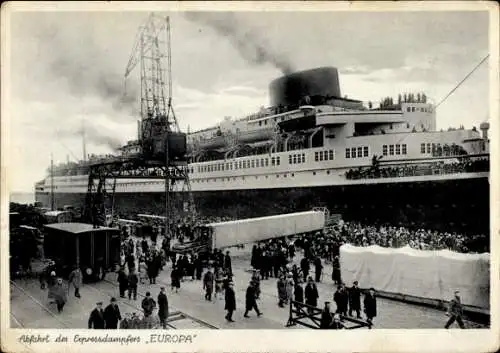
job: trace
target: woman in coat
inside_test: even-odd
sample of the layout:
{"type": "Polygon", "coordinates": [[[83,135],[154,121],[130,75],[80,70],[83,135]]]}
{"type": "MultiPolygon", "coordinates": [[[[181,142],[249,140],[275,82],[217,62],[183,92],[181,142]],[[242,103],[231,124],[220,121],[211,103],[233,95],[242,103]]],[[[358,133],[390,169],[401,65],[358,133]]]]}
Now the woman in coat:
{"type": "Polygon", "coordinates": [[[286,282],[286,292],[287,298],[285,302],[286,304],[289,301],[293,300],[294,287],[294,283],[291,274],[289,274],[287,279],[286,282]]]}
{"type": "Polygon", "coordinates": [[[287,301],[287,297],[286,282],[283,277],[280,277],[277,283],[277,287],[278,293],[279,303],[277,304],[281,307],[283,307],[283,304],[287,301]]]}

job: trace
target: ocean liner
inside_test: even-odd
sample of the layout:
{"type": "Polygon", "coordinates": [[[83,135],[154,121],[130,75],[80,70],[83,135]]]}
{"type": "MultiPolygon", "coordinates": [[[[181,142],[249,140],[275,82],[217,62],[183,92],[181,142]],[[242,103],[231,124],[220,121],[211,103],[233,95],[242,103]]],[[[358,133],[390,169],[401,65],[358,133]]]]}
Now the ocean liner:
{"type": "MultiPolygon", "coordinates": [[[[340,213],[344,218],[368,222],[379,222],[452,231],[487,233],[489,228],[489,154],[488,123],[469,129],[462,127],[437,131],[435,106],[427,102],[426,94],[403,94],[396,98],[385,98],[378,106],[341,96],[338,69],[331,67],[322,67],[285,75],[269,83],[270,107],[241,119],[226,118],[214,127],[188,133],[188,171],[191,191],[199,212],[205,215],[249,217],[305,210],[315,206],[325,206],[332,212],[340,213]]],[[[140,153],[138,141],[130,141],[114,155],[102,156],[89,155],[82,161],[54,166],[45,180],[36,183],[36,200],[46,206],[54,202],[56,209],[69,204],[79,207],[83,205],[87,189],[89,163],[140,153]]],[[[115,191],[115,211],[121,215],[140,213],[163,214],[165,206],[165,180],[152,176],[142,179],[118,179],[115,191]]],[[[181,182],[177,184],[178,192],[186,192],[181,182]]]]}

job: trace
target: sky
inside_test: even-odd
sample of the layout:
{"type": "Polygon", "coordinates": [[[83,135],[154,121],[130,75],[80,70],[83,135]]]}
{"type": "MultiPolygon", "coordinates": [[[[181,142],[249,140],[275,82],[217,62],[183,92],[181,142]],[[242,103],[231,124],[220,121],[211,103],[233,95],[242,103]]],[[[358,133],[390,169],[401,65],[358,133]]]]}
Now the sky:
{"type": "MultiPolygon", "coordinates": [[[[226,117],[243,117],[269,105],[268,86],[270,81],[289,71],[303,70],[321,66],[334,66],[339,70],[342,95],[355,99],[377,102],[385,96],[397,97],[398,93],[425,91],[431,102],[440,102],[488,53],[488,12],[482,12],[253,12],[221,12],[189,13],[160,13],[170,16],[172,31],[172,69],[173,105],[181,129],[195,130],[212,126],[226,117]]],[[[10,19],[10,56],[9,125],[10,141],[9,190],[14,191],[32,191],[34,182],[44,178],[52,155],[56,163],[82,158],[81,124],[85,120],[87,135],[87,153],[111,153],[113,147],[136,138],[139,103],[139,69],[135,69],[126,80],[126,91],[124,75],[138,29],[147,19],[147,12],[43,12],[12,12],[10,19]]],[[[437,128],[477,126],[488,118],[488,60],[449,98],[437,110],[437,128]]]]}

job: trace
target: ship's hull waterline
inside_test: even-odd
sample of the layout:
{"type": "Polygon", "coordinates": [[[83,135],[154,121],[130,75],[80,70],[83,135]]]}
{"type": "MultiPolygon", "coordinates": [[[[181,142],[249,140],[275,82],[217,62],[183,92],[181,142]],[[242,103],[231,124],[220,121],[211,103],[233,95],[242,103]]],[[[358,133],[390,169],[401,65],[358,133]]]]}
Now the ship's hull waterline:
{"type": "MultiPolygon", "coordinates": [[[[402,183],[386,183],[367,185],[356,185],[304,187],[271,189],[201,191],[192,192],[199,213],[204,216],[227,216],[241,218],[270,215],[293,211],[307,210],[317,206],[326,206],[332,212],[341,213],[344,219],[368,222],[385,222],[389,224],[422,227],[450,232],[489,233],[489,181],[487,176],[478,178],[402,183]]],[[[129,193],[115,193],[115,210],[121,216],[132,216],[138,213],[165,214],[165,195],[161,192],[131,192],[129,193]]],[[[85,200],[85,193],[54,193],[55,207],[59,208],[68,205],[83,207],[85,200]]],[[[36,192],[36,200],[50,208],[50,192],[36,192]]]]}

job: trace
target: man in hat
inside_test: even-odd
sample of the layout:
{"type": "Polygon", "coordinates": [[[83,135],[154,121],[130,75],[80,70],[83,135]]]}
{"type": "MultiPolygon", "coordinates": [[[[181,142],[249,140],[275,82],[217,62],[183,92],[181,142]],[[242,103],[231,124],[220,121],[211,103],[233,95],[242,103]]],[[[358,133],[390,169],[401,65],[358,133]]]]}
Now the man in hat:
{"type": "Polygon", "coordinates": [[[370,329],[371,327],[373,318],[376,317],[377,313],[377,307],[375,293],[374,287],[370,288],[369,292],[365,294],[364,301],[364,311],[366,315],[367,319],[367,321],[370,325],[370,329]]]}
{"type": "Polygon", "coordinates": [[[347,315],[348,303],[348,295],[346,290],[344,284],[340,284],[337,290],[334,294],[334,300],[336,304],[337,308],[336,313],[346,316],[347,315]]]}
{"type": "Polygon", "coordinates": [[[226,320],[230,322],[234,322],[232,318],[233,313],[236,309],[236,304],[234,288],[234,284],[231,280],[231,282],[229,282],[227,287],[225,291],[225,310],[227,310],[227,315],[225,316],[226,320]]]}
{"type": "Polygon", "coordinates": [[[320,329],[329,329],[333,320],[333,315],[330,310],[330,302],[325,302],[325,305],[321,315],[320,324],[320,329]]]}
{"type": "Polygon", "coordinates": [[[157,299],[158,299],[158,305],[159,309],[158,310],[158,314],[160,321],[161,324],[163,328],[166,328],[166,321],[168,317],[169,311],[168,304],[168,300],[166,294],[165,287],[161,287],[160,292],[157,299]]]}
{"type": "Polygon", "coordinates": [[[348,290],[349,302],[349,317],[350,315],[351,317],[354,310],[357,314],[357,318],[361,320],[360,309],[361,308],[360,301],[360,297],[361,293],[359,288],[358,285],[358,281],[354,281],[352,287],[348,290]]]}
{"type": "Polygon", "coordinates": [[[247,289],[246,294],[246,310],[243,317],[248,318],[248,313],[249,311],[254,310],[256,311],[258,316],[261,316],[262,314],[259,310],[257,304],[257,300],[256,302],[257,297],[256,290],[257,290],[256,285],[254,281],[250,281],[250,283],[247,289]]]}
{"type": "Polygon", "coordinates": [[[105,328],[108,329],[117,329],[118,325],[118,322],[122,319],[119,308],[114,297],[112,297],[110,301],[110,304],[105,308],[104,312],[105,328]]]}
{"type": "Polygon", "coordinates": [[[88,322],[88,328],[91,329],[103,329],[105,328],[105,324],[104,315],[102,307],[103,302],[97,302],[96,304],[96,308],[93,309],[90,315],[88,322]]]}
{"type": "Polygon", "coordinates": [[[126,274],[123,266],[121,266],[119,271],[117,279],[119,284],[119,293],[121,298],[125,298],[125,293],[128,288],[129,284],[128,281],[128,277],[126,274]]]}
{"type": "MultiPolygon", "coordinates": [[[[304,292],[305,294],[306,304],[315,307],[317,306],[317,301],[319,297],[318,290],[316,285],[312,279],[313,278],[309,277],[308,282],[305,288],[304,292]]],[[[312,311],[309,307],[307,312],[312,313],[312,311]]]]}
{"type": "Polygon", "coordinates": [[[203,279],[203,289],[206,291],[205,296],[205,300],[211,301],[212,294],[214,286],[214,276],[210,269],[209,268],[203,279]]]}

